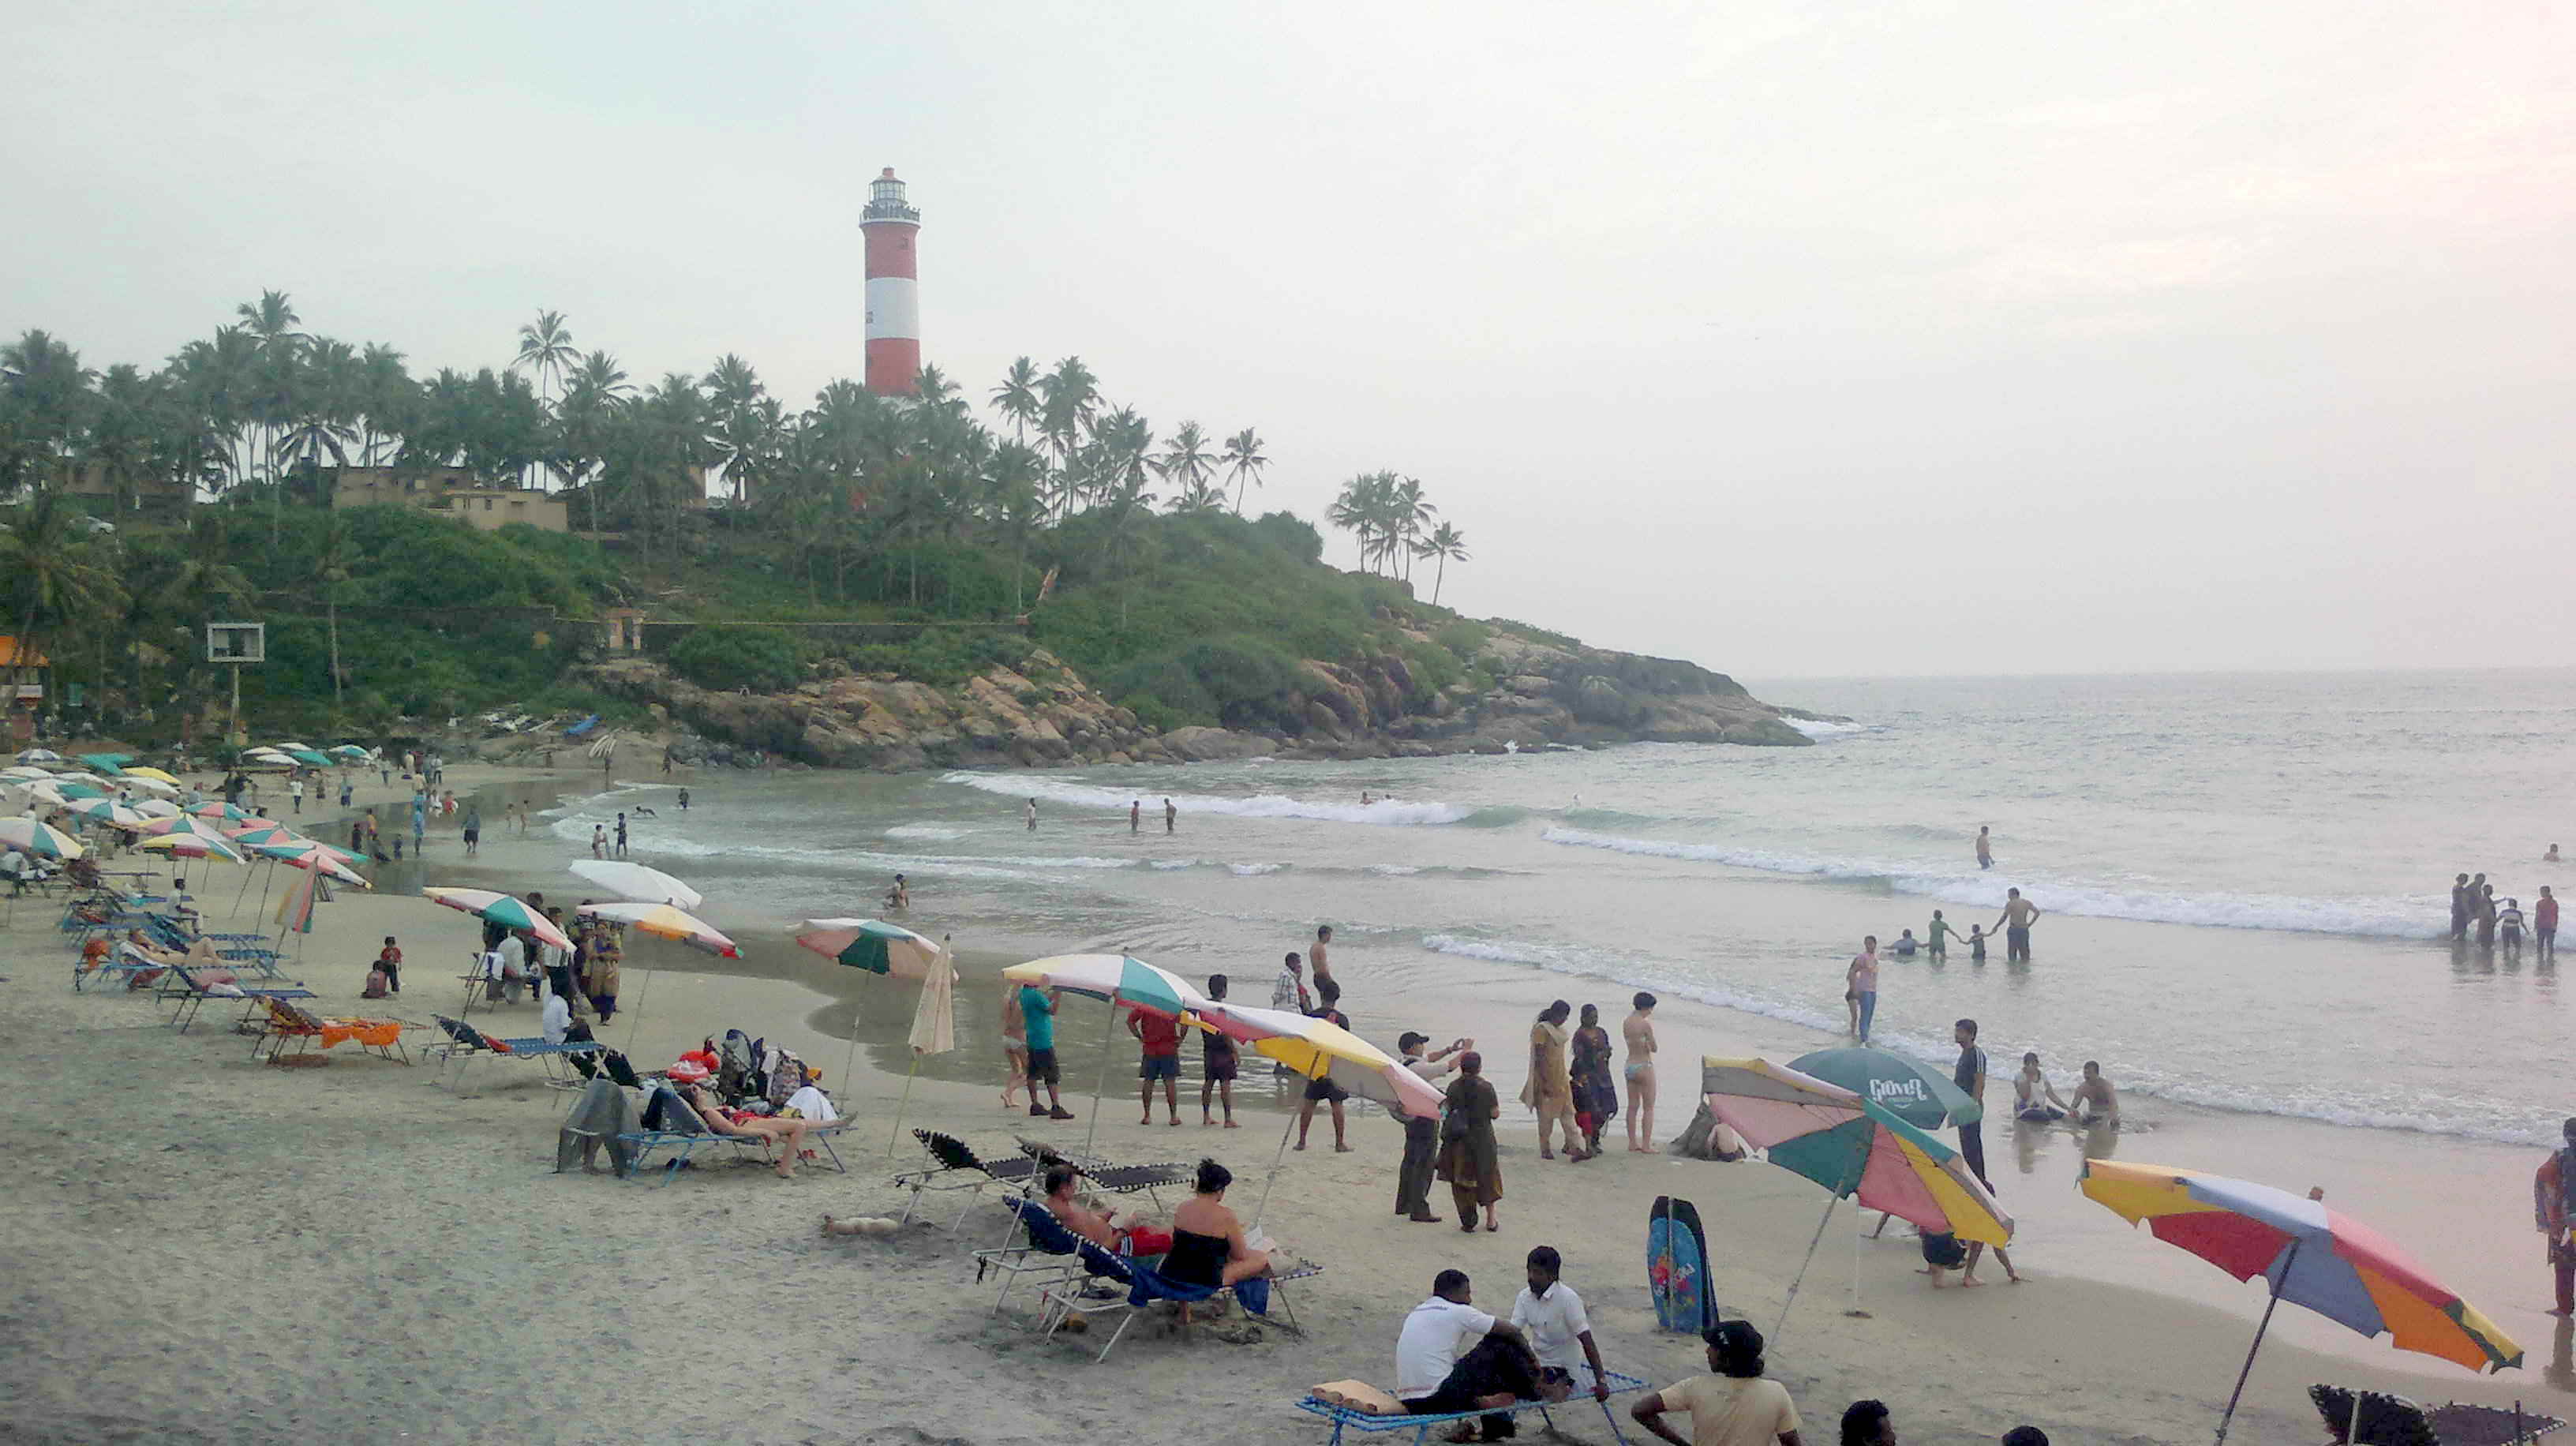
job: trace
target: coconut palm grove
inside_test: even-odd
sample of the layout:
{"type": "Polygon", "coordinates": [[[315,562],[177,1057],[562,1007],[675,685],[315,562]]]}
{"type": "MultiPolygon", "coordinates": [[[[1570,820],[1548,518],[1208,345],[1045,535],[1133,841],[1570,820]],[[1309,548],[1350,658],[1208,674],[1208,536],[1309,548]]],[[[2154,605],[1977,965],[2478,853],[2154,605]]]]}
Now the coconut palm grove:
{"type": "Polygon", "coordinates": [[[1325,566],[1317,528],[1284,510],[1250,516],[1273,460],[1256,427],[1157,426],[1135,405],[1112,399],[1082,359],[1020,360],[980,391],[925,366],[914,397],[884,397],[835,379],[795,409],[736,354],[650,379],[607,351],[581,349],[571,318],[542,311],[483,369],[416,375],[396,344],[344,342],[311,328],[288,293],[270,290],[158,365],[92,362],[64,335],[27,329],[0,350],[0,626],[49,665],[48,717],[144,741],[208,734],[233,678],[203,659],[204,624],[229,618],[268,624],[268,660],[240,677],[244,713],[259,724],[376,730],[501,706],[617,713],[624,706],[565,679],[603,644],[602,615],[628,608],[656,622],[726,625],[656,630],[674,670],[712,685],[786,688],[827,665],[948,684],[1046,647],[1148,723],[1262,727],[1304,658],[1346,662],[1399,652],[1426,693],[1472,677],[1486,627],[1437,606],[1448,566],[1468,560],[1467,539],[1416,479],[1388,469],[1350,478],[1323,519],[1358,543],[1358,572],[1325,566]],[[543,522],[476,529],[442,506],[361,505],[357,478],[374,478],[396,504],[430,477],[454,496],[544,499],[543,522]]]}

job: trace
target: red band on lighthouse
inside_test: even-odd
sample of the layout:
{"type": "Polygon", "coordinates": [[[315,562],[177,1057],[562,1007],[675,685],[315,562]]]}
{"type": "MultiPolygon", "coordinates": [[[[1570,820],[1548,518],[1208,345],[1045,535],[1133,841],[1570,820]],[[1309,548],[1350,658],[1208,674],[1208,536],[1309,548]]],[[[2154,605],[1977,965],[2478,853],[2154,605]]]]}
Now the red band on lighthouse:
{"type": "Polygon", "coordinates": [[[888,167],[872,185],[870,201],[863,212],[866,288],[866,389],[876,395],[916,396],[920,361],[916,258],[919,213],[906,202],[904,185],[888,167]]]}

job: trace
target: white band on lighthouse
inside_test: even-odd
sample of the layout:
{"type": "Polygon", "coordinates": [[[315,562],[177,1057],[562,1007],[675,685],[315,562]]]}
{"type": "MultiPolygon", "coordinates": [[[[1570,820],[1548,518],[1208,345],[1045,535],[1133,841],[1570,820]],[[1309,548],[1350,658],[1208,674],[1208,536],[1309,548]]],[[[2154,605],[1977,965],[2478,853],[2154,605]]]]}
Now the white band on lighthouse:
{"type": "Polygon", "coordinates": [[[883,338],[918,339],[920,334],[917,301],[917,282],[911,277],[871,277],[866,280],[866,337],[871,340],[883,338]]]}

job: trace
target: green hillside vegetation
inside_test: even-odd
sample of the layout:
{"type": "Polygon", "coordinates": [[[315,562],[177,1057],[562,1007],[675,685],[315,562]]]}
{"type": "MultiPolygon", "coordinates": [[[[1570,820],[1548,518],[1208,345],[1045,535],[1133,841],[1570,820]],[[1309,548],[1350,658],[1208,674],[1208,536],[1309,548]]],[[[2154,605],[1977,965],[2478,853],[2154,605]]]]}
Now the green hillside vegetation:
{"type": "Polygon", "coordinates": [[[285,294],[272,291],[155,371],[122,364],[95,372],[62,339],[34,330],[0,349],[0,505],[0,628],[33,640],[99,723],[143,741],[177,734],[182,716],[217,710],[231,679],[201,658],[203,624],[236,617],[268,624],[268,660],[241,673],[243,707],[260,730],[359,735],[496,708],[630,715],[565,681],[599,647],[603,609],[636,606],[655,621],[727,624],[649,635],[676,671],[707,687],[772,689],[843,669],[951,685],[1044,646],[1150,724],[1296,728],[1300,664],[1402,656],[1419,701],[1471,675],[1484,630],[1435,605],[1447,565],[1469,553],[1417,481],[1384,470],[1350,479],[1326,518],[1358,539],[1365,571],[1326,567],[1316,528],[1289,514],[1241,515],[1271,461],[1252,427],[1219,440],[1191,421],[1161,436],[1134,407],[1110,403],[1078,357],[1044,368],[1023,357],[991,392],[989,429],[953,382],[925,368],[916,398],[883,398],[836,380],[791,414],[739,356],[640,388],[606,352],[576,353],[561,315],[540,314],[504,368],[412,378],[400,350],[309,334],[285,294]],[[330,507],[336,469],[462,470],[488,486],[543,486],[565,497],[580,537],[515,525],[490,534],[401,506],[330,507]],[[1417,601],[1408,577],[1424,564],[1433,602],[1417,601]],[[194,499],[155,512],[148,495],[194,499]]]}

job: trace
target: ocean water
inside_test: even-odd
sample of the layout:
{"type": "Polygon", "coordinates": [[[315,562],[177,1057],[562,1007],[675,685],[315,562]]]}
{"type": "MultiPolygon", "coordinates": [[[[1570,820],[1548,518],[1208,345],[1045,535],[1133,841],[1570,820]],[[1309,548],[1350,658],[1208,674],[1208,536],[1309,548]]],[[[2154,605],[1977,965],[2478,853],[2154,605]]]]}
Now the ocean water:
{"type": "Polygon", "coordinates": [[[2025,1048],[2040,1050],[2063,1090],[2081,1059],[2099,1058],[2144,1119],[2160,1101],[2517,1143],[2553,1141],[2576,1059],[2555,967],[2446,942],[2450,876],[2480,870],[2529,909],[2540,885],[2571,881],[2538,861],[2550,841],[2576,847],[2576,671],[1781,682],[1756,694],[1853,719],[1810,726],[1819,746],[1796,750],[1677,745],[1345,764],[1255,762],[1010,774],[705,776],[686,815],[653,783],[568,802],[551,827],[579,849],[594,823],[641,802],[633,854],[697,882],[717,923],[743,927],[875,910],[896,871],[911,878],[915,923],[988,949],[1126,948],[1190,976],[1224,969],[1259,989],[1319,922],[1333,922],[1349,1008],[1366,1032],[1371,980],[1469,992],[1501,971],[1544,971],[1613,1014],[1635,986],[1780,1020],[1826,1044],[1842,1029],[1841,969],[1864,933],[1921,932],[1936,908],[1957,925],[1992,922],[2010,886],[2043,908],[2031,964],[1896,961],[1883,972],[1881,1041],[1945,1059],[1951,1019],[1977,1016],[2001,1076],[2025,1048]],[[1991,826],[1997,867],[1979,871],[1970,840],[1991,826]],[[1165,797],[1182,811],[1177,834],[1161,832],[1165,797]],[[1128,831],[1129,800],[1144,802],[1144,831],[1128,831]],[[1039,800],[1040,828],[1022,827],[1025,799],[1039,800]]]}

